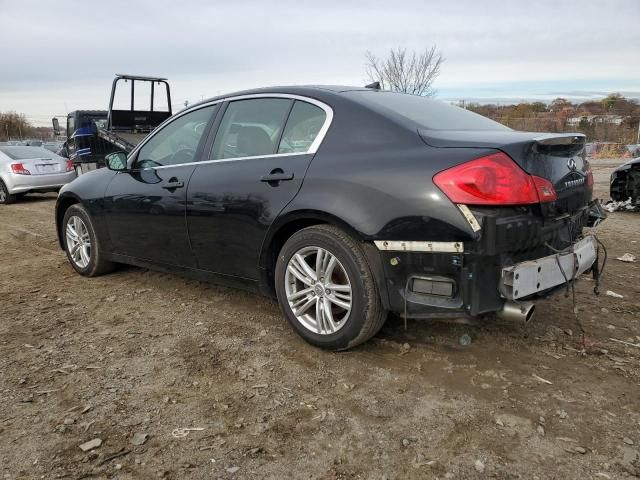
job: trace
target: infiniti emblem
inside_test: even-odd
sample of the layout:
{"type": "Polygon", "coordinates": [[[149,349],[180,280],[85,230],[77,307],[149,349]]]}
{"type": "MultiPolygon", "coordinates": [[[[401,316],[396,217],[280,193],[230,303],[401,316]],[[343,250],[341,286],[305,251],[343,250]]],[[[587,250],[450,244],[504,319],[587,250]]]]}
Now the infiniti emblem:
{"type": "Polygon", "coordinates": [[[574,158],[571,158],[567,160],[567,167],[571,170],[573,171],[576,170],[577,164],[576,166],[576,162],[574,158]]]}

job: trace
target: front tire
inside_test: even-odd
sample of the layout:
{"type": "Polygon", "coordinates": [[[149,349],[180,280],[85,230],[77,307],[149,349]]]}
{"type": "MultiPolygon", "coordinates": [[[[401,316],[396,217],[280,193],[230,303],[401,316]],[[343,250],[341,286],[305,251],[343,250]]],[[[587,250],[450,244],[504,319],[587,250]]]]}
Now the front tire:
{"type": "Polygon", "coordinates": [[[9,193],[8,189],[3,181],[0,178],[0,204],[10,204],[15,202],[16,198],[16,196],[9,193]]]}
{"type": "Polygon", "coordinates": [[[387,313],[383,307],[374,277],[361,246],[345,232],[331,225],[319,225],[300,230],[290,237],[282,248],[277,260],[275,272],[275,287],[280,306],[288,321],[300,336],[313,345],[330,350],[344,350],[365,342],[378,332],[386,319],[387,313]]]}
{"type": "Polygon", "coordinates": [[[68,208],[64,215],[62,227],[64,239],[65,251],[72,266],[78,273],[84,276],[91,277],[98,276],[113,270],[114,264],[106,260],[100,249],[100,242],[95,232],[90,216],[84,207],[78,204],[75,204],[68,208]]]}

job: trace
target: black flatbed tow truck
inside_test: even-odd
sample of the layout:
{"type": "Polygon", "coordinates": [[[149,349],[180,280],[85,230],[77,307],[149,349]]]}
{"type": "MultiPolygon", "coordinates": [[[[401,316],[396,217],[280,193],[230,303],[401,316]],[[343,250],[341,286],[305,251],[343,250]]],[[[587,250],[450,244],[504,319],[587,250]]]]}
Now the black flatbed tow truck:
{"type": "MultiPolygon", "coordinates": [[[[167,78],[122,74],[116,74],[112,87],[108,110],[78,110],[70,112],[67,116],[66,130],[67,140],[59,154],[72,160],[79,175],[88,171],[103,167],[105,155],[117,151],[131,152],[151,131],[172,115],[170,89],[167,78]],[[130,84],[130,109],[115,108],[116,90],[123,84],[130,84]],[[136,108],[136,86],[149,85],[150,100],[148,109],[136,108]],[[167,105],[165,110],[157,110],[157,86],[164,89],[167,105]]],[[[60,135],[60,127],[58,118],[52,120],[55,135],[60,135]]]]}

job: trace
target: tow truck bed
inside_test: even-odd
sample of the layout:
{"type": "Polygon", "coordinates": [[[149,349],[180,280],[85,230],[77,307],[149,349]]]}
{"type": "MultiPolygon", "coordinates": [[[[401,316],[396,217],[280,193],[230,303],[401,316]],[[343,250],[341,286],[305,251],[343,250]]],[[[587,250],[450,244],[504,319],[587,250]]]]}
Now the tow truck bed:
{"type": "Polygon", "coordinates": [[[98,129],[97,134],[99,137],[115,145],[119,148],[128,153],[132,151],[148,134],[150,132],[122,132],[112,131],[105,129],[98,129]]]}

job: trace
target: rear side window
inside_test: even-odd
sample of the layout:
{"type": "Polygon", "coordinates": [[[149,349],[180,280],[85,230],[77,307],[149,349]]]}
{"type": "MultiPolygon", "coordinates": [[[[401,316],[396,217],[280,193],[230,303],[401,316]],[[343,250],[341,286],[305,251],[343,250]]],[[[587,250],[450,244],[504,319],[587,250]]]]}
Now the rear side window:
{"type": "Polygon", "coordinates": [[[506,126],[470,111],[443,102],[420,96],[390,92],[362,91],[351,91],[345,93],[355,100],[381,113],[400,116],[412,122],[418,127],[437,130],[512,130],[506,126]]]}
{"type": "Polygon", "coordinates": [[[218,130],[213,146],[212,159],[226,159],[270,155],[276,153],[276,146],[281,135],[292,104],[292,100],[277,98],[261,98],[255,99],[233,101],[228,106],[218,130]]]}
{"type": "Polygon", "coordinates": [[[303,101],[296,101],[289,117],[278,149],[278,153],[302,153],[307,152],[318,135],[326,119],[326,113],[322,108],[303,101]]]}

